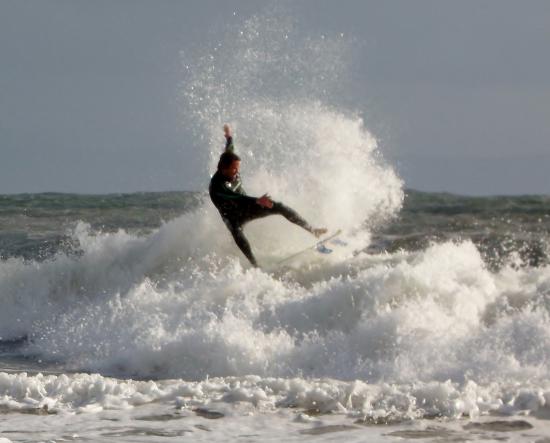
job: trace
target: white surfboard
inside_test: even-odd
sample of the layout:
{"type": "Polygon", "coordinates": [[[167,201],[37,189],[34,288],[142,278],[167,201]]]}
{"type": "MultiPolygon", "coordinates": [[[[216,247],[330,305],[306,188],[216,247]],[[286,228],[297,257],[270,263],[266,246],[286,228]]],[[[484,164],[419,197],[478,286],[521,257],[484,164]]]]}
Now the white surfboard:
{"type": "Polygon", "coordinates": [[[280,265],[281,264],[289,261],[310,250],[316,250],[321,253],[328,254],[333,251],[326,245],[329,241],[334,239],[342,233],[341,228],[334,233],[310,246],[299,251],[277,262],[276,265],[280,265]]]}

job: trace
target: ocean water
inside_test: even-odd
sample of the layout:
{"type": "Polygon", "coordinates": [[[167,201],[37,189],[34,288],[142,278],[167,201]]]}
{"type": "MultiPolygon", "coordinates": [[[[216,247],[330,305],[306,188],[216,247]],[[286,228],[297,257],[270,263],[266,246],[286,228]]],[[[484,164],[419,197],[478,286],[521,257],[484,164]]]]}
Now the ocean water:
{"type": "Polygon", "coordinates": [[[543,441],[549,435],[550,273],[549,256],[550,198],[541,196],[475,198],[405,191],[403,205],[393,218],[369,230],[369,242],[364,246],[364,231],[344,233],[330,256],[311,251],[278,268],[272,263],[314,241],[280,217],[256,222],[280,234],[278,248],[251,228],[247,232],[265,270],[251,269],[234,245],[205,194],[180,192],[95,196],[58,194],[0,196],[0,436],[15,441],[175,441],[184,436],[199,440],[292,440],[401,441],[405,439],[543,441]]]}
{"type": "Polygon", "coordinates": [[[344,231],[328,256],[311,250],[280,266],[278,261],[314,243],[312,236],[277,216],[247,224],[245,231],[263,268],[253,270],[239,252],[205,192],[138,193],[127,195],[74,195],[54,193],[0,196],[0,441],[254,441],[550,441],[550,391],[550,197],[534,196],[473,198],[410,191],[384,157],[384,146],[368,129],[368,121],[338,100],[346,85],[348,42],[342,35],[303,36],[284,15],[267,14],[230,27],[224,40],[182,55],[182,125],[201,147],[191,154],[204,164],[194,178],[206,188],[223,145],[221,123],[232,123],[246,190],[252,195],[269,194],[299,211],[311,224],[344,231]]]}

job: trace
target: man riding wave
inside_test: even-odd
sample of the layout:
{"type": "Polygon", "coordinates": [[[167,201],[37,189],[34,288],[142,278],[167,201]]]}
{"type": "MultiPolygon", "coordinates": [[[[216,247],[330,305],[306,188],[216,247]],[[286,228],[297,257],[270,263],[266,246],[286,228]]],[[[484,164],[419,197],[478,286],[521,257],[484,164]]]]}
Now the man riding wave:
{"type": "Polygon", "coordinates": [[[250,245],[243,232],[243,225],[250,221],[272,215],[281,215],[291,222],[299,226],[318,237],[327,232],[327,228],[313,228],[295,211],[279,202],[273,201],[269,195],[265,194],[260,197],[247,196],[243,188],[239,172],[241,159],[234,151],[231,129],[227,123],[224,127],[224,133],[226,140],[225,152],[220,156],[217,169],[210,182],[209,193],[212,201],[220,213],[224,222],[231,233],[236,243],[240,249],[254,267],[259,266],[251,250],[250,245]]]}

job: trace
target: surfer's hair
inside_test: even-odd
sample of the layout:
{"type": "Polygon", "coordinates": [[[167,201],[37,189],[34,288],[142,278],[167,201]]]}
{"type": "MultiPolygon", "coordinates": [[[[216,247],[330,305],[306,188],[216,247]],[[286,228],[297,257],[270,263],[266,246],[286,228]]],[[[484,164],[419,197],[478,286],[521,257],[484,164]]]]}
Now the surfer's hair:
{"type": "Polygon", "coordinates": [[[229,151],[225,151],[220,157],[219,159],[218,166],[218,170],[222,170],[227,168],[235,161],[239,161],[241,160],[239,156],[233,152],[229,151]]]}

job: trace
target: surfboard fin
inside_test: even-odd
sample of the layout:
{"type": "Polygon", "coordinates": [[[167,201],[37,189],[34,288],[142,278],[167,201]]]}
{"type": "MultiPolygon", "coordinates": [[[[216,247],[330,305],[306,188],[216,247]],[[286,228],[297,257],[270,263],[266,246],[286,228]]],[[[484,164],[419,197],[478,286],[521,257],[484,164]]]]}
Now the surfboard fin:
{"type": "Polygon", "coordinates": [[[316,250],[321,253],[325,254],[329,254],[329,253],[333,252],[333,250],[326,247],[324,243],[321,243],[317,245],[316,250]]]}
{"type": "Polygon", "coordinates": [[[331,240],[335,239],[335,238],[343,232],[340,228],[333,234],[319,241],[313,245],[295,253],[277,262],[277,265],[289,261],[305,252],[309,250],[316,250],[321,253],[328,254],[332,252],[332,249],[326,247],[326,243],[331,240]]]}

